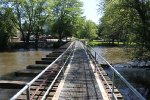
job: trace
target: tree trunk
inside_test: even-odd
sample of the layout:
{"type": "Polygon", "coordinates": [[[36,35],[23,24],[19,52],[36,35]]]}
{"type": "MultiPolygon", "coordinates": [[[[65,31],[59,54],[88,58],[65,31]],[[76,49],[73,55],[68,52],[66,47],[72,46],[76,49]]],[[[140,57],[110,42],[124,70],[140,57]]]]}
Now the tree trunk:
{"type": "Polygon", "coordinates": [[[119,43],[120,43],[118,38],[118,45],[119,47],[119,43]]]}
{"type": "Polygon", "coordinates": [[[66,37],[66,43],[67,41],[67,35],[66,37]]]}
{"type": "Polygon", "coordinates": [[[59,42],[63,41],[62,40],[62,32],[59,32],[59,42]]]}
{"type": "Polygon", "coordinates": [[[40,28],[38,27],[35,34],[35,48],[38,49],[39,38],[39,34],[40,28]]]}
{"type": "Polygon", "coordinates": [[[114,45],[114,42],[115,40],[113,35],[112,40],[112,45],[114,45]]]}
{"type": "Polygon", "coordinates": [[[38,49],[39,37],[38,31],[37,33],[36,31],[35,42],[35,48],[38,49]]]}
{"type": "Polygon", "coordinates": [[[30,34],[31,34],[29,30],[26,37],[26,48],[29,48],[30,42],[30,34]]]}

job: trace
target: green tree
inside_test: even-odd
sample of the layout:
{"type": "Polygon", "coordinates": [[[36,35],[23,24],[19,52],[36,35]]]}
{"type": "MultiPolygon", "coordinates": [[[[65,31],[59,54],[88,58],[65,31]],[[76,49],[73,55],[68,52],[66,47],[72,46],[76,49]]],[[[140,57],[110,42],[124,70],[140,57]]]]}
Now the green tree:
{"type": "Polygon", "coordinates": [[[122,3],[123,3],[123,7],[127,9],[131,9],[135,11],[138,18],[139,18],[140,24],[141,25],[139,29],[140,29],[138,40],[140,41],[137,41],[139,46],[140,45],[141,45],[141,49],[145,50],[144,49],[150,50],[150,44],[149,46],[150,42],[150,33],[149,35],[150,31],[149,29],[150,25],[150,21],[149,23],[150,17],[150,1],[148,0],[123,0],[122,3]]]}
{"type": "Polygon", "coordinates": [[[0,10],[0,49],[6,49],[8,46],[8,44],[10,37],[14,35],[16,31],[13,25],[13,23],[11,19],[15,20],[13,19],[15,19],[14,15],[12,11],[12,9],[8,8],[7,9],[3,9],[3,7],[1,7],[0,10]]]}
{"type": "Polygon", "coordinates": [[[54,23],[52,28],[52,32],[58,34],[59,40],[59,41],[63,41],[62,40],[63,37],[72,36],[72,35],[74,32],[75,25],[74,25],[76,17],[77,17],[81,15],[81,13],[82,9],[81,11],[82,3],[78,0],[54,0],[53,3],[53,12],[52,12],[54,15],[54,23]]]}
{"type": "Polygon", "coordinates": [[[86,18],[84,17],[79,17],[74,21],[77,22],[73,25],[75,25],[74,33],[75,32],[74,36],[78,38],[85,39],[87,39],[91,41],[92,40],[96,38],[97,36],[98,29],[96,24],[92,21],[90,20],[86,20],[86,18]]]}
{"type": "Polygon", "coordinates": [[[78,38],[84,38],[84,35],[83,35],[86,23],[86,18],[84,17],[82,17],[78,16],[80,17],[76,17],[74,25],[75,25],[75,27],[74,32],[75,32],[74,36],[78,38]]]}
{"type": "Polygon", "coordinates": [[[82,33],[84,37],[90,40],[90,41],[96,38],[97,37],[97,33],[98,29],[97,31],[97,26],[93,21],[89,20],[87,22],[86,20],[85,29],[84,27],[84,32],[82,33]]]}
{"type": "Polygon", "coordinates": [[[150,41],[149,36],[150,38],[149,26],[150,26],[149,22],[150,2],[149,0],[116,0],[110,1],[112,0],[106,0],[104,8],[104,15],[101,20],[101,23],[102,31],[101,28],[99,34],[105,38],[110,40],[111,39],[113,43],[114,41],[115,40],[122,41],[127,45],[131,44],[132,42],[136,43],[136,47],[141,52],[139,56],[142,56],[146,52],[150,50],[150,41]]]}
{"type": "MultiPolygon", "coordinates": [[[[29,43],[30,35],[32,34],[36,35],[36,40],[37,40],[38,40],[39,34],[43,28],[44,25],[46,20],[49,16],[48,16],[50,9],[49,11],[50,6],[49,8],[50,1],[48,0],[5,0],[3,4],[3,6],[8,5],[10,5],[6,7],[9,8],[13,9],[13,12],[15,15],[16,20],[12,20],[14,24],[15,27],[21,32],[22,36],[22,40],[26,42],[27,45],[29,45],[29,43]]],[[[38,41],[35,41],[37,42],[38,42],[38,41]]]]}

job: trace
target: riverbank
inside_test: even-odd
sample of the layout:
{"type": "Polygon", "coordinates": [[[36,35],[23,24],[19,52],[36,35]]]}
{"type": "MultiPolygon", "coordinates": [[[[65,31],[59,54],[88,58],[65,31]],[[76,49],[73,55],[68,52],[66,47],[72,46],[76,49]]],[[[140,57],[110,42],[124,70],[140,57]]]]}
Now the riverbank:
{"type": "Polygon", "coordinates": [[[23,50],[27,49],[25,50],[36,49],[53,49],[51,48],[55,49],[58,48],[63,45],[67,43],[68,42],[70,41],[65,41],[59,42],[55,39],[56,40],[43,41],[39,41],[37,45],[34,41],[30,41],[30,43],[28,45],[24,42],[23,41],[17,42],[11,42],[7,44],[9,45],[5,48],[1,48],[0,51],[1,52],[10,51],[14,51],[20,49],[25,49],[23,50]]]}
{"type": "Polygon", "coordinates": [[[113,43],[103,41],[93,40],[94,41],[90,41],[88,44],[94,47],[97,46],[123,46],[124,45],[123,42],[114,42],[114,44],[111,44],[113,43]]]}

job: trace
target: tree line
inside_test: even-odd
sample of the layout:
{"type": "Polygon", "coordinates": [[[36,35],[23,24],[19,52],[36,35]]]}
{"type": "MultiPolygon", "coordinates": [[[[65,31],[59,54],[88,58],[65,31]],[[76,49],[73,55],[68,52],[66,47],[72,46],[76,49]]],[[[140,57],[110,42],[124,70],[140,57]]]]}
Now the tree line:
{"type": "Polygon", "coordinates": [[[35,45],[38,45],[40,35],[49,35],[56,36],[59,40],[60,43],[63,38],[74,36],[78,38],[86,38],[90,40],[97,39],[101,39],[105,41],[112,42],[112,44],[115,42],[123,42],[124,45],[134,47],[136,52],[135,53],[136,55],[141,56],[149,55],[150,47],[150,0],[100,0],[99,11],[102,10],[104,15],[100,19],[99,25],[96,25],[92,20],[86,20],[86,18],[83,14],[83,9],[82,11],[83,3],[79,0],[1,0],[0,3],[0,49],[6,48],[9,44],[9,38],[15,36],[18,30],[21,35],[22,41],[26,42],[26,46],[28,46],[30,42],[30,36],[33,35],[35,36],[35,45]]]}
{"type": "Polygon", "coordinates": [[[86,20],[85,16],[83,16],[83,12],[82,9],[83,3],[79,0],[1,0],[0,3],[0,49],[6,48],[9,44],[9,38],[16,35],[16,34],[18,30],[21,35],[21,40],[25,42],[26,46],[28,47],[30,39],[30,36],[33,35],[35,36],[35,42],[36,46],[38,44],[40,35],[50,35],[58,37],[60,43],[64,37],[65,38],[73,36],[74,36],[78,38],[83,38],[88,37],[86,38],[92,39],[96,37],[97,27],[95,23],[90,20],[86,20]]]}
{"type": "Polygon", "coordinates": [[[137,56],[141,58],[144,57],[149,57],[150,51],[150,1],[148,0],[105,0],[103,8],[100,5],[100,9],[101,9],[105,10],[103,11],[104,15],[103,16],[100,20],[99,31],[98,35],[104,39],[104,40],[109,41],[113,43],[116,41],[119,43],[120,42],[122,42],[127,46],[135,47],[134,54],[135,52],[137,56]]]}

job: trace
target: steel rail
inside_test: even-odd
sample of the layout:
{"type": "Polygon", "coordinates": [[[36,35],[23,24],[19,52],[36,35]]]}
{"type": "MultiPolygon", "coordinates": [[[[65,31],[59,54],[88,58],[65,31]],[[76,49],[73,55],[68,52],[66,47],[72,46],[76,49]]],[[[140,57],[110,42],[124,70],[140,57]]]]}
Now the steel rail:
{"type": "MultiPolygon", "coordinates": [[[[41,100],[45,100],[45,99],[49,92],[52,88],[52,87],[58,78],[61,73],[64,69],[65,66],[71,55],[71,52],[70,54],[67,58],[65,62],[60,70],[50,85],[44,95],[41,100]]],[[[63,74],[64,74],[64,73],[63,72],[63,74]]]]}
{"type": "MultiPolygon", "coordinates": [[[[89,56],[92,57],[92,59],[94,62],[96,66],[97,67],[97,64],[92,54],[91,53],[87,48],[85,45],[83,45],[83,43],[82,43],[82,46],[84,49],[85,52],[85,51],[89,61],[90,60],[89,56]],[[88,54],[87,50],[90,52],[91,55],[88,54]],[[92,56],[91,56],[92,55],[92,56]]],[[[100,73],[102,76],[107,85],[108,85],[109,89],[111,89],[111,88],[102,74],[100,70],[100,73]]],[[[97,68],[98,69],[98,68],[97,68]]],[[[104,98],[103,99],[104,99],[104,98]]]]}
{"type": "MultiPolygon", "coordinates": [[[[108,64],[108,66],[113,70],[114,73],[126,84],[140,100],[146,100],[116,69],[112,67],[112,65],[105,58],[98,54],[91,46],[88,45],[87,47],[91,48],[92,51],[94,51],[95,54],[97,54],[97,56],[98,56],[101,58],[108,64]]],[[[114,79],[114,75],[113,75],[113,79],[114,79]]],[[[113,80],[113,84],[114,84],[114,80],[113,80]]],[[[114,92],[114,91],[111,91],[114,92]]],[[[95,59],[95,60],[97,60],[95,59]]],[[[87,48],[88,49],[88,48],[87,48]]],[[[89,50],[90,51],[90,50],[89,50]]],[[[91,52],[92,53],[92,52],[91,52]]],[[[113,89],[112,89],[113,90],[113,89]]],[[[114,93],[113,93],[114,94],[114,93]]],[[[117,99],[116,100],[117,100],[117,99]]]]}
{"type": "MultiPolygon", "coordinates": [[[[102,78],[103,78],[103,80],[106,82],[106,84],[108,87],[112,91],[112,90],[106,79],[105,79],[104,75],[102,73],[100,70],[96,62],[96,53],[95,53],[95,59],[91,52],[90,52],[90,50],[87,49],[87,47],[84,45],[84,49],[87,55],[88,55],[87,51],[89,51],[91,55],[92,59],[94,61],[95,66],[96,66],[95,71],[96,72],[96,67],[97,69],[102,78]],[[86,50],[88,50],[86,51],[86,50]],[[86,49],[86,50],[85,49],[86,49]]],[[[116,95],[114,93],[112,93],[113,97],[117,100],[117,98],[116,95]]]]}
{"type": "MultiPolygon", "coordinates": [[[[73,47],[74,42],[72,42],[68,48],[55,60],[49,65],[40,73],[32,80],[28,83],[18,92],[9,100],[14,100],[19,96],[26,90],[29,88],[30,88],[31,85],[40,77],[51,67],[52,67],[52,65],[56,63],[71,47],[72,45],[73,47]]],[[[29,97],[27,96],[27,98],[31,98],[29,97]]],[[[31,94],[29,93],[28,93],[29,95],[31,94]]]]}
{"type": "Polygon", "coordinates": [[[36,94],[37,91],[39,91],[43,84],[47,82],[48,80],[48,79],[52,73],[50,72],[42,82],[36,89],[35,91],[30,98],[30,100],[32,100],[36,94]]]}
{"type": "MultiPolygon", "coordinates": [[[[112,91],[112,89],[105,78],[98,66],[93,56],[91,56],[93,61],[94,61],[94,63],[99,73],[103,79],[110,90],[112,91]]],[[[114,98],[117,100],[117,98],[115,94],[113,93],[114,98]]]]}

